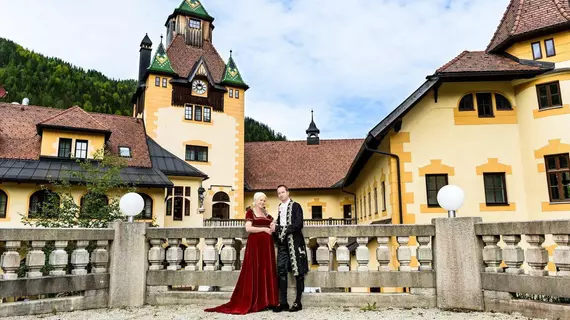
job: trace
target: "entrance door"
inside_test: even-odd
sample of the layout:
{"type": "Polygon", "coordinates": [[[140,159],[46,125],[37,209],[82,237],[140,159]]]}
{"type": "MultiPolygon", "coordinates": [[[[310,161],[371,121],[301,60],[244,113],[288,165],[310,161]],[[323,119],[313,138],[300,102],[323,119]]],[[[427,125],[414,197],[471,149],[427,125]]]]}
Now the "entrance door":
{"type": "Polygon", "coordinates": [[[344,214],[344,218],[345,220],[350,219],[352,219],[352,205],[344,205],[343,208],[344,214]]]}

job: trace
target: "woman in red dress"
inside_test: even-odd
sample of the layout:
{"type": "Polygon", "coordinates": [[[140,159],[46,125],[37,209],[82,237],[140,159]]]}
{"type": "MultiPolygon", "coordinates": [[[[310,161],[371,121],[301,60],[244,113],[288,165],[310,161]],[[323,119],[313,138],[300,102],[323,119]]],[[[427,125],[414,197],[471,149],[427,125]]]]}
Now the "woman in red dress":
{"type": "Polygon", "coordinates": [[[239,277],[229,302],[215,308],[206,309],[205,312],[216,312],[230,314],[246,314],[270,309],[278,305],[278,295],[276,265],[274,242],[272,235],[274,231],[273,217],[267,214],[265,210],[265,204],[266,198],[265,194],[259,192],[254,195],[254,207],[246,212],[246,219],[245,228],[248,233],[248,239],[244,258],[239,277]]]}

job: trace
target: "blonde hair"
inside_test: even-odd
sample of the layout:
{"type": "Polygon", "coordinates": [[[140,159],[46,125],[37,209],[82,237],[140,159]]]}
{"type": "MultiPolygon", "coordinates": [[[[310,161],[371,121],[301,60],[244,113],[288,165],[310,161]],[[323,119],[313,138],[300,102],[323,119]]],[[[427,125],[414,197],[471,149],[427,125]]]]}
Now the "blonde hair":
{"type": "Polygon", "coordinates": [[[254,199],[253,204],[253,206],[254,208],[258,200],[262,198],[262,197],[266,199],[267,199],[267,196],[262,192],[257,192],[254,194],[253,201],[254,199]]]}

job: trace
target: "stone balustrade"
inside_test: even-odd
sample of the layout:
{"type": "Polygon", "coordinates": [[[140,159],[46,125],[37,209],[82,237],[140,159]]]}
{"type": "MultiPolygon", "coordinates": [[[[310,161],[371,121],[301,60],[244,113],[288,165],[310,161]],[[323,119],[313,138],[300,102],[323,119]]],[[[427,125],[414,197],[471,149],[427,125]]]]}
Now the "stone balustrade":
{"type": "MultiPolygon", "coordinates": [[[[305,280],[306,287],[320,287],[324,292],[304,294],[305,306],[326,306],[331,305],[362,306],[376,302],[378,307],[435,307],[447,309],[466,309],[482,311],[519,312],[527,316],[570,319],[570,306],[514,298],[513,293],[570,298],[570,220],[511,223],[482,223],[481,218],[441,218],[428,225],[351,225],[305,226],[303,231],[313,265],[305,280]]],[[[237,280],[247,246],[247,234],[242,226],[187,228],[151,228],[143,223],[118,223],[107,229],[0,229],[0,248],[4,249],[1,259],[0,297],[26,297],[40,300],[0,304],[0,316],[46,313],[90,308],[197,303],[215,305],[227,301],[237,280]],[[77,296],[46,300],[46,295],[77,291],[77,296]],[[212,292],[196,291],[201,286],[224,289],[212,292]]],[[[291,276],[289,286],[295,287],[291,276]]]]}
{"type": "Polygon", "coordinates": [[[549,221],[515,222],[487,224],[489,223],[476,224],[476,232],[484,244],[482,251],[482,256],[485,267],[482,276],[482,289],[492,292],[493,297],[497,296],[494,292],[508,293],[512,292],[560,297],[570,297],[570,220],[554,220],[549,221]],[[547,239],[549,239],[554,253],[550,257],[546,245],[547,239]]]}

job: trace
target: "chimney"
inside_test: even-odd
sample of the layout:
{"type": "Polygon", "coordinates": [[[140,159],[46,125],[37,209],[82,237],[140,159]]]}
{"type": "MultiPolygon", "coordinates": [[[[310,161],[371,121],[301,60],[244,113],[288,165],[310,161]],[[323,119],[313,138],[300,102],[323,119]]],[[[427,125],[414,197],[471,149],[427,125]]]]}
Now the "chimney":
{"type": "Polygon", "coordinates": [[[148,36],[148,34],[146,34],[142,41],[140,45],[139,71],[139,85],[144,84],[143,79],[145,75],[146,71],[150,65],[151,60],[152,46],[152,42],[148,36]]]}

